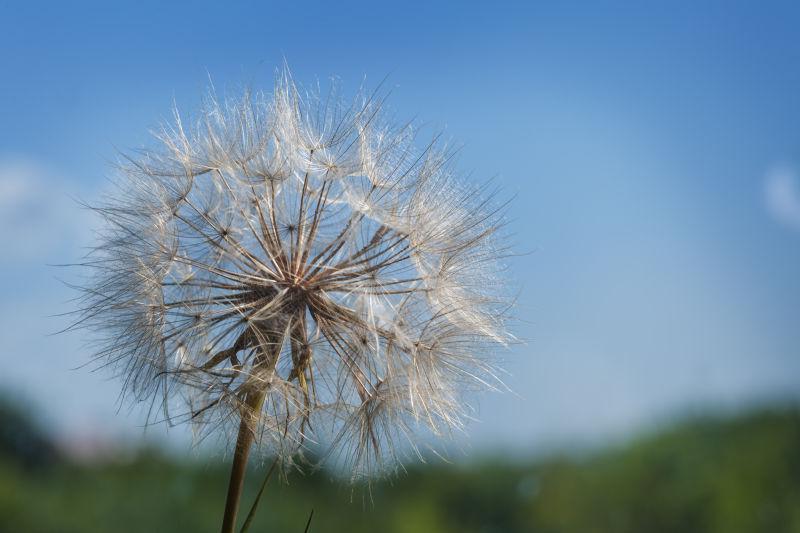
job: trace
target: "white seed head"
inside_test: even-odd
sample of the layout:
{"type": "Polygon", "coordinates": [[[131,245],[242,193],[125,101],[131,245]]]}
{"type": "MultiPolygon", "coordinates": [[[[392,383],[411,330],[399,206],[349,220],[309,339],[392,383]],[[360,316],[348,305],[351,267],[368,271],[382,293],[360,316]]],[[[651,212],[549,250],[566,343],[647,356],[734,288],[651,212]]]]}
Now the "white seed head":
{"type": "Polygon", "coordinates": [[[289,460],[310,443],[327,444],[331,454],[351,461],[355,477],[392,467],[419,430],[445,436],[463,425],[468,390],[497,387],[493,353],[511,338],[507,331],[508,297],[499,262],[506,252],[500,236],[502,209],[493,205],[493,192],[459,183],[453,171],[452,152],[435,141],[420,149],[412,126],[395,127],[384,118],[379,99],[362,93],[347,102],[333,89],[326,97],[301,91],[285,71],[271,96],[248,92],[236,99],[209,97],[190,128],[176,111],[173,123],[157,132],[159,147],[128,158],[113,196],[95,209],[106,219],[98,243],[85,263],[92,275],[85,287],[78,325],[96,331],[96,360],[115,369],[124,381],[125,394],[160,407],[168,422],[192,421],[203,434],[241,418],[251,424],[261,449],[289,460]]]}

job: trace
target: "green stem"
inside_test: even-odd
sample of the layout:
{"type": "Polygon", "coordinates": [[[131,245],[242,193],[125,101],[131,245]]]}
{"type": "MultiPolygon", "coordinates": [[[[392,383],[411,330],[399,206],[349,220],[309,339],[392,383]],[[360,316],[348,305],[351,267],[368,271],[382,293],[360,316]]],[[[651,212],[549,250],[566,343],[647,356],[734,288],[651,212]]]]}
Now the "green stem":
{"type": "Polygon", "coordinates": [[[251,394],[247,396],[241,418],[233,460],[230,479],[228,489],[221,533],[234,533],[239,505],[241,497],[249,454],[255,438],[255,426],[248,417],[252,413],[259,413],[265,397],[265,391],[251,394]]]}
{"type": "Polygon", "coordinates": [[[256,497],[241,529],[239,533],[246,533],[250,526],[257,510],[259,503],[267,484],[269,481],[278,463],[279,458],[276,457],[271,466],[263,481],[259,491],[256,497]]]}

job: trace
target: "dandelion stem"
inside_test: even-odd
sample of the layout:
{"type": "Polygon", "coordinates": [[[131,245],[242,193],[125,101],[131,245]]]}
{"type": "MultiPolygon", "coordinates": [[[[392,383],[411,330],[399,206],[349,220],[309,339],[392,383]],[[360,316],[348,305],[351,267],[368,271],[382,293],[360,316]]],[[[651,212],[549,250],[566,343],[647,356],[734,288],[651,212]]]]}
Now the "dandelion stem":
{"type": "Polygon", "coordinates": [[[221,533],[235,533],[236,520],[244,482],[249,454],[255,438],[255,425],[249,417],[250,413],[258,413],[264,401],[266,390],[256,391],[248,395],[245,404],[245,409],[242,414],[232,465],[228,489],[221,533]]]}

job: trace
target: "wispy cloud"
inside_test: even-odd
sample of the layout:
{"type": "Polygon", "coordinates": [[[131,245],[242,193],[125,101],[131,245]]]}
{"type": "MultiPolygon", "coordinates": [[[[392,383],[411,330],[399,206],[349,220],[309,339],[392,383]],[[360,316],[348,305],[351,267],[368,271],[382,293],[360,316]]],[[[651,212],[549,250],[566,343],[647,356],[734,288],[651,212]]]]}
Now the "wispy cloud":
{"type": "Polygon", "coordinates": [[[797,171],[788,165],[782,165],[774,168],[767,173],[764,190],[766,207],[770,215],[778,222],[800,232],[800,184],[797,171]]]}
{"type": "Polygon", "coordinates": [[[33,159],[0,155],[0,248],[3,252],[0,256],[0,265],[23,264],[33,261],[49,261],[58,259],[52,255],[59,253],[83,240],[88,233],[87,214],[79,208],[69,195],[64,178],[51,171],[43,164],[33,159]]]}

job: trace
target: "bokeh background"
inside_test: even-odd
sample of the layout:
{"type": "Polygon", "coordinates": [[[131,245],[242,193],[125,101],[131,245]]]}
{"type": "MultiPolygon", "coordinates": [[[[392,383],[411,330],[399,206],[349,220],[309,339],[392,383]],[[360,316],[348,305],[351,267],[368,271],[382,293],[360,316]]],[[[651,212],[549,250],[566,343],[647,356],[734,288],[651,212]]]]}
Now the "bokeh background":
{"type": "MultiPolygon", "coordinates": [[[[520,255],[509,262],[519,290],[517,334],[527,342],[504,354],[511,393],[481,397],[478,419],[457,442],[448,465],[437,461],[370,489],[340,487],[333,473],[289,474],[290,485],[265,496],[258,526],[300,531],[314,507],[313,531],[800,531],[800,123],[800,7],[794,2],[686,2],[651,5],[638,2],[318,2],[5,2],[0,3],[0,383],[4,398],[0,426],[0,531],[215,531],[222,511],[227,457],[213,446],[188,452],[186,429],[156,426],[143,430],[144,413],[118,401],[119,384],[106,373],[90,371],[83,334],[52,334],[68,326],[74,293],[66,286],[79,273],[57,265],[81,260],[97,222],[78,203],[100,197],[119,151],[149,145],[149,132],[169,117],[172,104],[191,112],[212,82],[218,93],[250,86],[270,91],[276,68],[287,62],[298,81],[310,85],[337,77],[346,92],[381,83],[392,92],[388,106],[400,119],[416,117],[432,134],[439,130],[464,146],[458,165],[471,180],[495,179],[513,200],[509,225],[520,255]]],[[[263,469],[255,469],[250,490],[254,492],[263,469]]]]}

